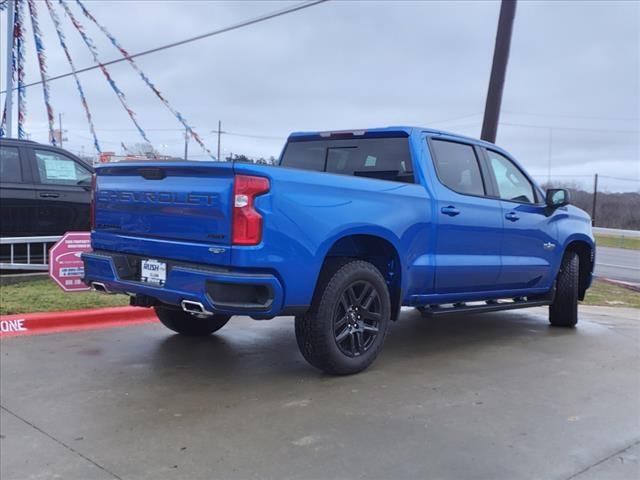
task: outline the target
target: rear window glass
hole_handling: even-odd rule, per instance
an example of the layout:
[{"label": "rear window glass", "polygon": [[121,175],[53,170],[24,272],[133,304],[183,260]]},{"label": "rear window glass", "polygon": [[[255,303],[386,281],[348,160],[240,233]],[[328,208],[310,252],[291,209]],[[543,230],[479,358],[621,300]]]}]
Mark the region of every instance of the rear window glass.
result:
[{"label": "rear window glass", "polygon": [[295,168],[318,171],[324,171],[324,166],[326,154],[326,142],[322,141],[305,141],[303,142],[294,142],[288,143],[282,160],[280,165],[291,168]]},{"label": "rear window glass", "polygon": [[16,147],[0,146],[0,181],[11,183],[18,183],[22,182],[22,177],[21,168],[18,150]]},{"label": "rear window glass", "polygon": [[413,170],[407,137],[393,137],[391,138],[372,138],[350,139],[296,141],[288,143],[280,165],[286,167],[317,171],[325,171],[330,173],[357,176],[402,182],[413,183]]}]

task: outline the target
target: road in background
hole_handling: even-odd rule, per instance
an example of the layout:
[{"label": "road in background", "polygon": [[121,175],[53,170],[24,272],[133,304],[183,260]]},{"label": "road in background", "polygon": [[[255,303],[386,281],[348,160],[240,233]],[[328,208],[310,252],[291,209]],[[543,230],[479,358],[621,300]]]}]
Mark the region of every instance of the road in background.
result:
[{"label": "road in background", "polygon": [[596,276],[604,277],[616,280],[640,284],[640,251],[636,250],[605,247],[597,247],[596,252],[596,265],[595,272]]},{"label": "road in background", "polygon": [[610,228],[593,227],[593,233],[598,234],[609,236],[613,236],[617,237],[621,236],[631,238],[640,238],[640,230],[630,230]]}]

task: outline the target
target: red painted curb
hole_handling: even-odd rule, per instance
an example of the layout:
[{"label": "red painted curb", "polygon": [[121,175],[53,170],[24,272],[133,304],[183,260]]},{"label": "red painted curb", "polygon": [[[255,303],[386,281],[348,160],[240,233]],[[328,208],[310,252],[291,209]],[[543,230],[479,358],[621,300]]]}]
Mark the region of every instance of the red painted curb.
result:
[{"label": "red painted curb", "polygon": [[629,282],[618,280],[611,279],[603,277],[598,277],[598,279],[606,283],[607,283],[629,289],[636,292],[640,292],[640,285],[636,283]]},{"label": "red painted curb", "polygon": [[0,338],[61,332],[114,327],[155,322],[157,318],[153,309],[137,307],[115,307],[108,308],[55,312],[48,312],[8,315],[0,316]]}]

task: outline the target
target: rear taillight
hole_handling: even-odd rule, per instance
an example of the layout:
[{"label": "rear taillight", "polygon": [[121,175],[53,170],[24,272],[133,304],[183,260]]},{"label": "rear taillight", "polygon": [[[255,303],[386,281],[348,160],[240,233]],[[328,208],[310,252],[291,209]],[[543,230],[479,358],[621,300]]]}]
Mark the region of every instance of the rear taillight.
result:
[{"label": "rear taillight", "polygon": [[233,202],[232,243],[235,245],[257,245],[262,239],[262,217],[254,208],[254,201],[256,197],[269,191],[270,186],[269,179],[262,177],[243,175],[236,175],[234,181]]},{"label": "rear taillight", "polygon": [[96,194],[96,173],[92,174],[91,182],[90,205],[90,229],[91,231],[95,230],[95,202],[96,202],[95,198]]}]

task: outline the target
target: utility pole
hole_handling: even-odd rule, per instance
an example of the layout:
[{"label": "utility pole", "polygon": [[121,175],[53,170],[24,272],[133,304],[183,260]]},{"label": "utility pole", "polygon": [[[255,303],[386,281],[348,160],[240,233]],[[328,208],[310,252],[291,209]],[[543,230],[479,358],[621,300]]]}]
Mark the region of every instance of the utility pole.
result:
[{"label": "utility pole", "polygon": [[551,183],[551,174],[552,152],[553,133],[553,129],[549,128],[548,133],[549,131],[548,148],[548,175],[547,184],[550,185]]},{"label": "utility pole", "polygon": [[594,190],[593,195],[592,216],[592,225],[595,226],[596,218],[597,199],[598,183],[598,175],[596,172],[594,179]]},{"label": "utility pole", "polygon": [[60,136],[59,138],[60,144],[60,148],[63,148],[63,144],[64,138],[63,138],[62,121],[62,113],[59,113],[59,132]]},{"label": "utility pole", "polygon": [[494,143],[496,139],[504,84],[509,54],[514,18],[516,9],[516,0],[502,0],[499,17],[490,80],[487,95],[482,129],[481,138],[486,141]]},{"label": "utility pole", "polygon": [[218,123],[217,140],[217,160],[220,161],[221,143],[221,122],[219,119]]},{"label": "utility pole", "polygon": [[5,136],[9,139],[12,135],[12,112],[13,90],[13,81],[12,56],[14,41],[14,12],[15,4],[14,0],[7,0],[7,24],[6,31],[7,39],[6,43],[7,47],[6,56],[6,101],[5,105],[6,111],[6,129]]},{"label": "utility pole", "polygon": [[189,136],[189,132],[188,128],[185,127],[185,135],[184,156],[184,160],[186,161],[188,157],[188,150]]}]

